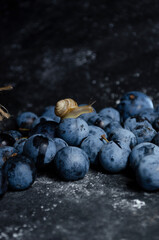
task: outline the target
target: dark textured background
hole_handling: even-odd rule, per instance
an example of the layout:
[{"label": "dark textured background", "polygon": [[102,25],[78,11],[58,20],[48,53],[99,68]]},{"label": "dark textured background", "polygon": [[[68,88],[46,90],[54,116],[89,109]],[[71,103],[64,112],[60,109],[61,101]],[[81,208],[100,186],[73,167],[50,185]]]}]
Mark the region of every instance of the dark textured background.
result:
[{"label": "dark textured background", "polygon": [[[115,106],[122,94],[127,91],[134,90],[142,91],[152,97],[155,104],[159,104],[158,82],[159,72],[159,17],[158,12],[159,4],[157,0],[134,1],[119,0],[104,1],[86,0],[71,0],[67,1],[61,0],[41,0],[37,1],[1,0],[0,9],[0,86],[10,83],[14,85],[14,91],[1,93],[1,104],[5,105],[14,117],[18,112],[28,110],[40,114],[46,106],[55,104],[60,98],[72,97],[79,103],[87,103],[96,100],[95,108],[98,110],[107,106]],[[21,192],[8,192],[0,201],[0,239],[34,240],[41,239],[50,240],[54,239],[73,240],[81,239],[104,240],[158,239],[159,231],[159,193],[147,193],[139,189],[131,179],[122,175],[108,175],[92,169],[84,179],[76,182],[63,182],[58,179],[42,176],[36,180],[33,186],[29,190]]]}]

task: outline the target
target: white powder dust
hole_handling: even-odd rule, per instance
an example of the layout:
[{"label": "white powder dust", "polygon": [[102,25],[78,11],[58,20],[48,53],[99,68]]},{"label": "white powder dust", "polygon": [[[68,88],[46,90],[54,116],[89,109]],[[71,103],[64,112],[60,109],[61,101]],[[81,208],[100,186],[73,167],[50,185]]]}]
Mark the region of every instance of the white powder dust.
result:
[{"label": "white powder dust", "polygon": [[144,201],[141,201],[137,199],[134,199],[129,201],[125,199],[123,199],[119,202],[117,202],[113,204],[114,209],[120,208],[124,209],[126,208],[131,210],[140,209],[144,206],[146,205]]}]

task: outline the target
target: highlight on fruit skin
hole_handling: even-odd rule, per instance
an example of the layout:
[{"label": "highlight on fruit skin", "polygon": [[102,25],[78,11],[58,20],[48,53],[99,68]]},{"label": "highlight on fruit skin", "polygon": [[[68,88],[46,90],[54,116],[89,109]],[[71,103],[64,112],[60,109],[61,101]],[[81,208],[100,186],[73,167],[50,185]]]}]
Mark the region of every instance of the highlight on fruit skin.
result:
[{"label": "highlight on fruit skin", "polygon": [[95,103],[94,102],[91,104],[83,106],[78,106],[77,102],[70,98],[66,99],[64,99],[57,102],[55,108],[55,114],[61,118],[61,119],[72,118],[76,118],[85,113],[90,113],[94,111],[93,107],[91,106]]},{"label": "highlight on fruit skin", "polygon": [[[0,120],[1,122],[4,118],[8,118],[6,119],[10,118],[10,115],[8,111],[4,106],[0,104]],[[2,87],[1,86],[0,91],[12,90],[13,88],[13,86],[9,85],[7,86]]]}]

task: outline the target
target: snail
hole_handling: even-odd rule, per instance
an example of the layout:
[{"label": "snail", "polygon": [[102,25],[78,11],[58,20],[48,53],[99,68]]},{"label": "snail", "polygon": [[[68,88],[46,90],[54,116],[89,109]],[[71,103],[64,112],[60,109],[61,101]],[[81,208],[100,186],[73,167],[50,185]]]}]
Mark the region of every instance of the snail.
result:
[{"label": "snail", "polygon": [[[10,114],[9,114],[7,109],[3,106],[0,104],[0,121],[2,121],[4,117],[8,119],[9,117],[10,119]],[[9,86],[5,86],[0,88],[0,91],[8,90],[12,90],[13,88],[10,84]]]},{"label": "snail", "polygon": [[66,99],[64,99],[57,102],[55,108],[55,114],[63,119],[68,118],[76,118],[82,114],[86,113],[90,113],[94,111],[93,107],[91,106],[95,103],[94,102],[91,104],[83,106],[78,106],[77,102],[70,98]]}]

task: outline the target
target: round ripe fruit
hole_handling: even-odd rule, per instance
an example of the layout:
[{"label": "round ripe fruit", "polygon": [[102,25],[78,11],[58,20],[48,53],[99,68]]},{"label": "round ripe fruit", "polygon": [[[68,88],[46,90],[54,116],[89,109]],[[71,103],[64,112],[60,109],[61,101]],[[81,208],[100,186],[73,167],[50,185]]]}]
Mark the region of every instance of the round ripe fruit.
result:
[{"label": "round ripe fruit", "polygon": [[56,146],[56,152],[57,152],[63,148],[68,146],[68,145],[63,139],[59,138],[54,138],[54,142]]},{"label": "round ripe fruit", "polygon": [[141,92],[135,91],[134,91],[126,93],[121,99],[120,102],[117,107],[117,108],[121,115],[123,121],[124,121],[129,117],[136,115],[143,111],[145,109],[150,108],[154,109],[152,101],[148,96]]},{"label": "round ripe fruit", "polygon": [[13,145],[16,150],[17,150],[18,154],[21,154],[23,152],[23,148],[25,143],[27,139],[25,138],[20,138],[20,139],[16,141],[14,145]]},{"label": "round ripe fruit", "polygon": [[99,158],[98,154],[102,147],[105,143],[105,142],[101,137],[94,135],[96,136],[92,135],[91,135],[89,136],[82,141],[81,145],[81,149],[85,151],[88,156],[89,159],[91,164],[94,165],[98,165],[99,163]]},{"label": "round ripe fruit", "polygon": [[105,170],[111,173],[117,173],[125,169],[127,165],[128,157],[130,153],[130,149],[129,149],[125,146],[119,142],[110,141],[102,147],[100,152],[99,153],[99,159],[102,166]]},{"label": "round ripe fruit", "polygon": [[49,106],[47,107],[46,107],[42,115],[41,116],[41,117],[45,117],[52,118],[50,119],[58,123],[60,122],[60,117],[56,116],[55,111],[55,106]]},{"label": "round ripe fruit", "polygon": [[66,141],[69,145],[77,146],[80,145],[81,141],[88,136],[89,132],[88,124],[82,119],[80,118],[67,118],[69,119],[65,119],[60,122],[57,132],[59,137]]},{"label": "round ripe fruit", "polygon": [[53,139],[54,139],[54,138],[56,134],[56,130],[58,126],[58,123],[53,121],[44,121],[46,122],[42,122],[36,125],[31,131],[29,135],[31,136],[37,134],[42,134]]},{"label": "round ripe fruit", "polygon": [[54,161],[57,171],[58,175],[63,179],[68,181],[72,181],[84,178],[85,174],[88,172],[89,168],[89,161],[86,153],[81,149],[77,147],[66,147],[57,152]]},{"label": "round ripe fruit", "polygon": [[38,118],[33,122],[32,127],[33,129],[37,124],[42,123],[48,121],[54,121],[50,118],[45,116],[42,116]]},{"label": "round ripe fruit", "polygon": [[120,123],[116,121],[112,121],[111,123],[106,126],[105,130],[108,136],[109,138],[109,136],[114,134],[116,131],[117,130],[120,128],[122,128],[121,124]]},{"label": "round ripe fruit", "polygon": [[100,115],[96,113],[95,115],[89,118],[88,123],[90,125],[94,125],[99,127],[103,129],[105,129],[105,128],[108,124],[112,122],[112,118],[108,117],[104,117],[98,116]]},{"label": "round ripe fruit", "polygon": [[135,170],[138,166],[140,162],[145,156],[152,155],[158,155],[159,157],[159,147],[152,143],[148,142],[143,142],[145,143],[141,143],[135,146],[132,150],[129,157],[129,167],[133,170]]},{"label": "round ripe fruit", "polygon": [[138,183],[143,189],[147,191],[151,191],[158,190],[159,188],[159,157],[156,155],[147,155],[149,156],[145,156],[140,162],[136,170],[136,179]]},{"label": "round ripe fruit", "polygon": [[147,108],[149,109],[145,109],[138,115],[143,119],[144,119],[148,121],[152,124],[154,123],[152,122],[154,122],[157,117],[158,119],[159,113],[155,112],[155,110],[151,108]]},{"label": "round ripe fruit", "polygon": [[18,131],[14,130],[10,130],[8,131],[3,132],[7,134],[8,134],[16,140],[14,141],[16,141],[22,137],[22,134]]},{"label": "round ripe fruit", "polygon": [[107,137],[107,135],[105,131],[99,127],[91,125],[89,125],[89,136],[93,136],[91,135],[101,138],[101,135],[105,135],[106,139]]},{"label": "round ripe fruit", "polygon": [[40,168],[47,165],[48,164],[52,161],[56,153],[56,146],[54,142],[51,138],[49,138],[44,135],[40,134],[36,134],[27,139],[25,143],[23,148],[23,152],[24,154],[35,162],[37,167]]},{"label": "round ripe fruit", "polygon": [[109,136],[111,140],[116,141],[120,141],[125,142],[125,145],[126,143],[128,147],[132,148],[137,144],[137,140],[135,135],[130,131],[126,129],[122,128],[120,128],[116,130],[115,133],[114,133]]},{"label": "round ripe fruit", "polygon": [[130,117],[125,121],[124,126],[125,128],[133,132],[133,133],[136,137],[138,144],[144,142],[150,142],[156,134],[156,132],[153,128],[151,124],[146,120],[143,119],[139,117]]},{"label": "round ripe fruit", "polygon": [[8,184],[11,190],[24,190],[30,187],[33,183],[36,177],[36,170],[34,162],[22,155],[18,155],[16,156],[11,158],[6,161],[4,165],[4,172],[7,177]]},{"label": "round ripe fruit", "polygon": [[13,147],[9,146],[5,146],[5,147],[0,148],[0,167],[1,169],[3,165],[7,160],[7,159],[11,157],[12,155],[17,154],[17,150]]},{"label": "round ripe fruit", "polygon": [[105,108],[99,111],[101,112],[98,113],[100,117],[105,118],[109,117],[110,118],[114,121],[120,122],[120,116],[119,112],[115,109],[111,107],[107,108]]},{"label": "round ripe fruit", "polygon": [[19,128],[26,129],[31,129],[32,127],[33,122],[38,118],[37,115],[31,112],[24,112],[20,114],[17,118],[17,123]]}]

